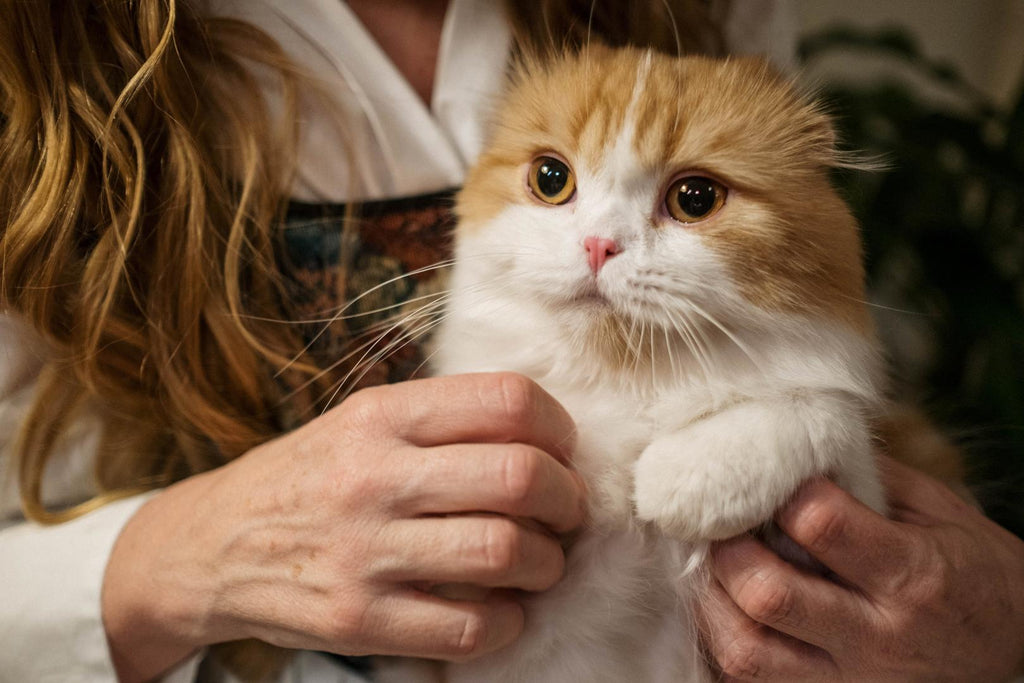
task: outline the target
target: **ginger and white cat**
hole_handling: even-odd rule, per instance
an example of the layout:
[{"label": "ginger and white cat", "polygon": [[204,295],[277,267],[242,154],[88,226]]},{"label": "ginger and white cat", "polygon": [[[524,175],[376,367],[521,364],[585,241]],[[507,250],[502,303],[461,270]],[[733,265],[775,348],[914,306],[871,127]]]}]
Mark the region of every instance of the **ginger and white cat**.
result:
[{"label": "ginger and white cat", "polygon": [[489,143],[458,198],[459,223],[449,305],[436,339],[436,373],[512,370],[534,379],[569,409],[579,428],[575,465],[589,484],[590,522],[568,549],[566,577],[552,589],[526,599],[527,629],[513,646],[471,663],[445,666],[445,680],[534,683],[710,680],[696,640],[693,600],[699,599],[707,544],[764,524],[805,479],[827,474],[877,510],[885,505],[873,462],[869,422],[880,406],[881,363],[865,304],[858,228],[829,182],[829,170],[840,162],[828,117],[764,64],[753,60],[676,59],[638,50],[592,47],[576,56],[521,66],[500,106]]}]

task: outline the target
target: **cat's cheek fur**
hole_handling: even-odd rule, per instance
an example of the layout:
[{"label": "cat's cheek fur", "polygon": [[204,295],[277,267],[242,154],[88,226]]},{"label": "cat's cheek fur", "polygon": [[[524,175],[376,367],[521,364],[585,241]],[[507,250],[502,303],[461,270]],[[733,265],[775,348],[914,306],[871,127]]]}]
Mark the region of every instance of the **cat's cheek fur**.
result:
[{"label": "cat's cheek fur", "polygon": [[744,401],[655,440],[642,453],[635,466],[634,495],[638,518],[658,524],[666,533],[681,540],[696,541],[720,540],[741,533],[766,521],[788,499],[803,480],[816,475],[840,473],[847,462],[871,460],[871,439],[856,399],[839,393],[800,393]]}]

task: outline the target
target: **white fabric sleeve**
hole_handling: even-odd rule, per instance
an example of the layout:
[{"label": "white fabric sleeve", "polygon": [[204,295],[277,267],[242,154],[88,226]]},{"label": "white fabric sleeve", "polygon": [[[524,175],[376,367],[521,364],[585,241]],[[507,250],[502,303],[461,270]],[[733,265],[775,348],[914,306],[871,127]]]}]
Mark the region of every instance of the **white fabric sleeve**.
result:
[{"label": "white fabric sleeve", "polygon": [[29,522],[16,523],[0,531],[0,643],[0,679],[12,681],[80,681],[84,683],[116,681],[102,622],[100,594],[106,565],[113,545],[125,523],[146,500],[148,496],[137,496],[109,504],[90,514],[60,525],[44,526]]},{"label": "white fabric sleeve", "polygon": [[[16,470],[8,452],[32,400],[43,347],[24,323],[9,315],[0,314],[0,644],[0,682],[80,681],[84,683],[116,681],[101,615],[101,590],[106,566],[113,546],[125,523],[152,494],[137,496],[114,502],[88,515],[60,525],[46,526],[26,521],[21,517]],[[47,468],[44,486],[46,504],[59,506],[78,502],[93,495],[92,470],[99,425],[87,416],[73,425]],[[191,659],[178,667],[174,681],[192,681],[199,658]]]}]

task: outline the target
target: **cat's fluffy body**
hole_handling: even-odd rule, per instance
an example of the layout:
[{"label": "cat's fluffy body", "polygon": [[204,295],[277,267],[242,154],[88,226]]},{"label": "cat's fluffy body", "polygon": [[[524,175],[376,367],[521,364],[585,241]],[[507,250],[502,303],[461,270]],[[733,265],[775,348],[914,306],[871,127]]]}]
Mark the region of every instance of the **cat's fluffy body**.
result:
[{"label": "cat's fluffy body", "polygon": [[[830,123],[822,113],[760,62],[667,58],[642,51],[594,48],[575,56],[521,68],[499,108],[489,144],[462,191],[450,303],[437,337],[433,365],[438,374],[504,370],[529,375],[566,406],[579,428],[574,464],[588,484],[590,511],[587,527],[568,549],[566,577],[551,590],[527,599],[527,629],[515,645],[477,661],[446,667],[446,680],[536,683],[576,681],[701,681],[707,676],[696,642],[693,602],[701,587],[703,552],[709,543],[765,523],[806,478],[825,473],[878,510],[884,505],[873,462],[869,421],[879,405],[880,365],[864,300],[857,226],[829,184],[828,169],[837,163]],[[680,224],[665,212],[665,189],[682,174],[713,178],[729,189],[723,208],[703,222]],[[531,194],[525,175],[540,154],[559,157],[575,172],[576,195],[566,204],[548,205]],[[596,272],[583,245],[588,236],[615,241],[616,250]]]}]

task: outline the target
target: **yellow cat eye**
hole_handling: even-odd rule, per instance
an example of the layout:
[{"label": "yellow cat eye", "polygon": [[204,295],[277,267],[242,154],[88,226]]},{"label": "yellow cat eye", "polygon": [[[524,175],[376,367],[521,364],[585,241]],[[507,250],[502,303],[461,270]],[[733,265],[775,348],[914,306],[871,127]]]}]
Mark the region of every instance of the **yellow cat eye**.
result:
[{"label": "yellow cat eye", "polygon": [[564,161],[552,156],[539,156],[532,163],[529,170],[527,179],[530,190],[537,198],[546,203],[554,205],[559,205],[567,202],[574,196],[576,187],[574,174],[572,170]]},{"label": "yellow cat eye", "polygon": [[694,223],[708,219],[721,209],[725,201],[727,193],[726,187],[717,181],[701,176],[687,176],[675,180],[670,186],[665,198],[665,207],[671,217],[683,223]]}]

